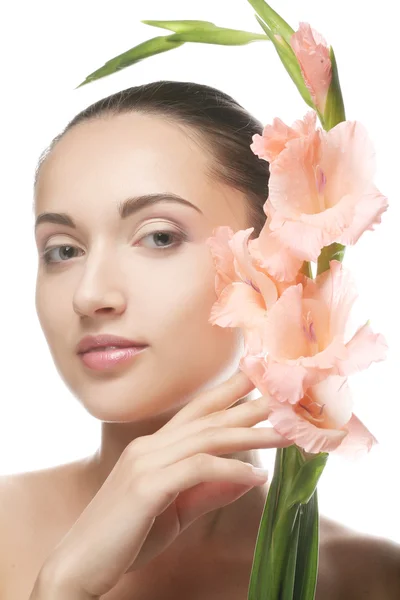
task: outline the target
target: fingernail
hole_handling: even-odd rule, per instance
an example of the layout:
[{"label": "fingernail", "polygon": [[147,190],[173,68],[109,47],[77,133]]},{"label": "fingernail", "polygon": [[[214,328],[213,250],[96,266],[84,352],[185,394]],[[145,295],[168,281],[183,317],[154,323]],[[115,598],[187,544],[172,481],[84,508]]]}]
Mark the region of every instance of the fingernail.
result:
[{"label": "fingernail", "polygon": [[261,468],[255,467],[253,465],[252,469],[255,474],[261,478],[264,478],[269,476],[269,472],[268,469]]}]

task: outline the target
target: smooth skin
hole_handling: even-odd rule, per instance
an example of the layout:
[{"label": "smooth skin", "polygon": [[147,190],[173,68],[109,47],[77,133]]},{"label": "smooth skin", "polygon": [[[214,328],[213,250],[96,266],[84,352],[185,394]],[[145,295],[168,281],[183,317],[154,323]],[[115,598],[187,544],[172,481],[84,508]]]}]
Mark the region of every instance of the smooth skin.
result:
[{"label": "smooth skin", "polygon": [[[35,194],[35,218],[44,213],[67,214],[77,225],[42,220],[34,233],[39,256],[36,291],[37,314],[56,367],[66,386],[91,415],[101,421],[101,442],[98,451],[82,463],[85,474],[79,485],[70,478],[66,492],[80,495],[83,514],[66,538],[72,545],[91,544],[94,562],[100,547],[94,541],[103,524],[110,543],[109,569],[121,535],[126,534],[118,528],[134,505],[120,505],[121,520],[105,519],[106,509],[130,490],[138,467],[160,470],[165,459],[164,469],[176,474],[171,465],[187,458],[200,478],[191,487],[197,486],[214,472],[213,494],[198,487],[191,491],[181,517],[191,522],[190,528],[178,529],[175,513],[172,526],[167,517],[177,508],[164,508],[153,530],[149,523],[157,514],[142,514],[139,541],[133,535],[131,547],[112,577],[104,564],[100,583],[81,577],[92,593],[113,584],[134,559],[148,527],[156,554],[162,552],[161,561],[167,572],[177,557],[183,557],[185,573],[201,569],[196,558],[229,551],[234,562],[243,550],[251,558],[259,515],[265,501],[265,487],[251,485],[250,471],[245,462],[263,466],[255,449],[277,447],[283,440],[269,429],[216,432],[189,435],[189,423],[182,423],[182,435],[188,437],[171,456],[164,451],[171,444],[178,434],[178,420],[172,421],[183,407],[191,408],[199,394],[217,388],[233,376],[245,349],[242,330],[211,325],[208,321],[215,300],[215,267],[207,241],[216,226],[227,225],[235,231],[249,227],[245,194],[210,177],[216,159],[187,128],[159,116],[130,113],[79,124],[62,138],[42,165]],[[76,353],[76,344],[86,334],[110,333],[134,339],[149,346],[127,367],[121,365],[108,372],[94,372],[86,367]],[[165,201],[146,207],[122,220],[117,207],[125,198],[162,192],[174,193],[194,206]],[[246,429],[246,410],[255,418],[254,387],[249,381],[233,396],[242,411]],[[155,510],[172,497],[159,476],[151,485],[160,485]],[[217,465],[231,459],[240,471],[216,473]],[[267,419],[267,406],[263,407],[254,423]],[[155,582],[151,572],[148,582],[141,580],[143,589]],[[67,562],[80,552],[62,553]],[[205,457],[219,452],[226,455],[225,459]],[[159,231],[166,233],[161,241],[154,237]],[[85,535],[90,523],[94,538]],[[244,475],[248,488],[238,486]],[[139,559],[146,565],[145,548]],[[217,402],[208,411],[220,410]],[[135,461],[128,460],[134,447]],[[147,457],[139,460],[138,449]],[[166,591],[161,581],[159,593]],[[79,570],[86,563],[77,562]]]},{"label": "smooth skin", "polygon": [[[239,372],[215,389],[202,394],[183,409],[156,433],[138,438],[127,446],[103,486],[56,549],[43,569],[42,578],[50,589],[73,593],[80,598],[98,598],[113,589],[124,574],[142,567],[162,552],[200,516],[234,501],[255,486],[265,484],[266,474],[256,475],[251,465],[239,460],[219,456],[232,452],[256,448],[288,447],[291,443],[270,427],[252,427],[268,418],[268,400],[262,397],[248,403],[226,410],[240,397],[254,386],[244,373]],[[162,518],[166,511],[170,513],[167,519]]]},{"label": "smooth skin", "polygon": [[[68,214],[76,225],[41,221],[34,236],[39,256],[36,291],[37,314],[58,374],[86,411],[101,422],[101,438],[98,450],[65,473],[64,465],[48,474],[29,474],[33,487],[22,485],[24,498],[43,497],[61,481],[58,495],[75,501],[63,504],[60,520],[69,525],[56,536],[53,511],[38,527],[41,538],[31,544],[47,557],[46,539],[57,540],[41,570],[31,598],[59,600],[70,598],[97,596],[108,589],[107,600],[120,600],[139,584],[143,598],[176,597],[180,587],[208,598],[225,592],[230,598],[245,596],[257,532],[268,488],[265,479],[257,482],[246,463],[263,466],[256,449],[283,447],[285,442],[271,430],[252,426],[269,418],[266,399],[254,399],[254,385],[234,375],[245,350],[240,329],[212,326],[208,321],[215,298],[215,267],[206,240],[217,226],[228,225],[234,231],[250,227],[244,193],[209,177],[215,158],[185,126],[159,116],[130,113],[82,123],[70,130],[57,144],[41,168],[35,196],[35,218],[44,212]],[[327,599],[349,567],[352,571],[346,581],[366,585],[365,573],[355,575],[353,559],[336,570],[337,558],[356,554],[370,578],[393,582],[399,562],[397,551],[387,560],[387,542],[366,540],[364,536],[342,536],[343,528],[328,525],[321,517],[321,563],[318,598]],[[104,333],[120,335],[149,345],[130,365],[103,372],[90,371],[76,354],[76,345],[84,335]],[[166,201],[149,206],[123,220],[118,213],[119,203],[129,197],[162,192],[177,194],[191,203],[192,207]],[[385,568],[376,567],[377,561],[364,558],[367,547],[384,559]],[[15,571],[8,561],[9,589],[16,589]],[[126,572],[126,591],[117,583]],[[165,237],[156,240],[155,233],[162,231]]]}]

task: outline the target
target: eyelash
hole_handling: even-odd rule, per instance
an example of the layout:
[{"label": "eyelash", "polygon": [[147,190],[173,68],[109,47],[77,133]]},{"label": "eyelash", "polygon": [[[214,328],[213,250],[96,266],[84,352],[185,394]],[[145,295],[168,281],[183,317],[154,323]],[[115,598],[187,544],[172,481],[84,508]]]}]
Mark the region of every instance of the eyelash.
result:
[{"label": "eyelash", "polygon": [[[158,247],[157,249],[165,252],[181,245],[185,241],[187,241],[188,237],[185,233],[181,232],[166,230],[157,230],[148,234],[147,234],[140,239],[139,242],[146,238],[160,233],[169,235],[175,238],[175,243],[165,247]],[[50,260],[49,256],[52,251],[56,249],[63,248],[75,248],[77,247],[67,244],[57,245],[48,248],[41,253],[41,257],[46,266],[52,266],[61,262],[67,262],[68,259],[60,261],[59,262]]]}]

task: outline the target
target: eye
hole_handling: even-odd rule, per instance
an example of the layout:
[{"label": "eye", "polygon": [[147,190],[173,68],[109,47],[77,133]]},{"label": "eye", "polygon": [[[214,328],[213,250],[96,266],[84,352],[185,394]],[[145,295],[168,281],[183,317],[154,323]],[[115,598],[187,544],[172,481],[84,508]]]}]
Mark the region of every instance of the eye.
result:
[{"label": "eye", "polygon": [[69,255],[66,259],[71,258],[71,255],[74,250],[79,250],[79,248],[69,245],[60,245],[58,246],[54,246],[50,247],[44,251],[41,255],[41,257],[46,265],[52,264],[56,262],[50,258],[52,252],[59,249],[68,249],[67,255],[68,254]]},{"label": "eye", "polygon": [[[162,244],[166,241],[166,238],[173,238],[175,241],[171,244],[165,245],[156,245],[155,249],[160,250],[168,250],[175,247],[179,246],[182,242],[188,239],[187,235],[183,232],[164,230],[158,230],[150,233],[142,237],[139,242],[149,237],[156,237],[156,242],[160,242]],[[154,246],[149,248],[153,250]]]},{"label": "eye", "polygon": [[[74,251],[81,251],[81,249],[77,247],[69,245],[58,245],[47,248],[42,252],[41,257],[46,265],[58,264],[60,262],[66,262],[69,258],[73,258]],[[140,243],[145,239],[149,237],[156,237],[156,241],[162,244],[165,242],[168,237],[172,238],[176,241],[167,245],[157,245],[149,248],[163,251],[171,249],[180,245],[184,241],[188,239],[188,237],[185,233],[181,232],[165,230],[157,230],[146,235],[141,238],[138,243]],[[51,257],[51,253],[57,251],[62,250],[67,248],[67,257],[61,261],[53,260]]]}]

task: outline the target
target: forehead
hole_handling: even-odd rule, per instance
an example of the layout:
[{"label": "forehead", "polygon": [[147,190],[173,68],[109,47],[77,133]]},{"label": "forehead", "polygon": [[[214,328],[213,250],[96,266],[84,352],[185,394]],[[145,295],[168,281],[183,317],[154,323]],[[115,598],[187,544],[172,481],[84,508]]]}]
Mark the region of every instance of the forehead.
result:
[{"label": "forehead", "polygon": [[160,115],[147,115],[132,112],[84,122],[70,129],[55,146],[42,165],[36,188],[36,213],[46,210],[59,211],[72,211],[84,205],[89,208],[92,202],[106,210],[128,196],[162,192],[172,192],[181,196],[199,207],[213,224],[228,224],[237,229],[247,227],[246,206],[243,193],[210,177],[206,172],[215,160],[212,152],[201,146],[185,126],[173,121],[168,121]]}]

